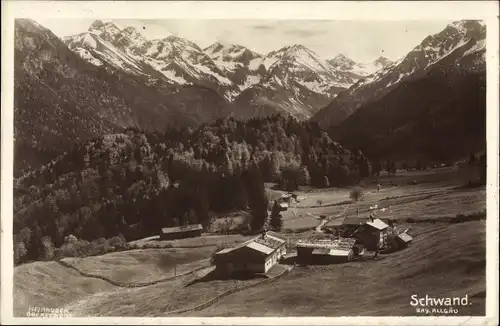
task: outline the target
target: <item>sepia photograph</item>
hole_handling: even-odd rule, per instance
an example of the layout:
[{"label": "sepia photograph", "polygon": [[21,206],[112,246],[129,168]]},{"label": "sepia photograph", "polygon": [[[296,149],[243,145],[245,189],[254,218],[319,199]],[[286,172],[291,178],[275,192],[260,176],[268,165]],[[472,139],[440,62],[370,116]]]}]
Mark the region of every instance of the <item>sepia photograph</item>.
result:
[{"label": "sepia photograph", "polygon": [[[2,197],[2,306],[5,302],[4,270],[8,268],[12,294],[9,315],[15,318],[70,320],[74,317],[200,317],[483,317],[482,325],[498,324],[498,282],[488,285],[487,264],[498,264],[498,253],[487,259],[487,247],[498,246],[498,230],[498,107],[488,107],[491,87],[489,69],[499,69],[487,56],[498,53],[498,43],[490,50],[487,40],[493,21],[456,14],[426,19],[358,19],[263,16],[232,18],[162,16],[149,2],[150,18],[129,10],[123,15],[21,15],[12,17],[10,40],[1,47],[11,47],[11,113],[1,112],[10,115],[12,135],[2,134],[2,165],[5,169],[4,143],[12,143],[10,187],[5,187],[2,170],[2,196],[11,193],[11,200]],[[488,299],[497,303],[486,320]],[[490,198],[496,194],[496,210],[490,212]],[[11,268],[4,264],[6,254],[11,260]],[[274,1],[275,8],[287,6]]]}]

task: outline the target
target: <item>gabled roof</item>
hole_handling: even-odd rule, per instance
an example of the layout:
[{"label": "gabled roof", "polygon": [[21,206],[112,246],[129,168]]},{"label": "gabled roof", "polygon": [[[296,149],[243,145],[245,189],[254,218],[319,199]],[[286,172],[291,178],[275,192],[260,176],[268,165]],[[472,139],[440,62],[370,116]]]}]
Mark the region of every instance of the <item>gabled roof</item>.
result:
[{"label": "gabled roof", "polygon": [[381,220],[377,218],[376,220],[375,218],[373,222],[371,221],[366,222],[366,224],[379,230],[383,230],[389,227],[386,223]]},{"label": "gabled roof", "polygon": [[173,233],[177,233],[190,231],[199,230],[203,230],[203,228],[201,224],[196,224],[192,225],[182,226],[166,228],[162,228],[161,231],[164,234]]},{"label": "gabled roof", "polygon": [[278,233],[271,231],[267,231],[266,234],[266,236],[268,236],[283,242],[284,244],[286,241],[286,237],[283,236]]},{"label": "gabled roof", "polygon": [[284,244],[287,242],[283,237],[276,233],[268,230],[263,238],[262,235],[259,236],[244,242],[234,247],[223,249],[215,254],[225,254],[233,251],[240,248],[245,247],[249,248],[256,251],[269,255]]},{"label": "gabled roof", "polygon": [[365,217],[346,217],[343,222],[342,224],[345,225],[362,225],[366,223],[369,219]]},{"label": "gabled roof", "polygon": [[274,248],[269,247],[263,244],[256,241],[253,241],[246,245],[246,247],[263,253],[267,255],[271,254],[274,250]]}]

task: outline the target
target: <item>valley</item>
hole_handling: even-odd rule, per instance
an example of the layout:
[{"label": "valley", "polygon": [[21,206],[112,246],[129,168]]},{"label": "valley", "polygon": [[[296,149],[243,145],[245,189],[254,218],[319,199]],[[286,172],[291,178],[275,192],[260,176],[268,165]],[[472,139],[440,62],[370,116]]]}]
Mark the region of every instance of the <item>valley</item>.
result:
[{"label": "valley", "polygon": [[[256,316],[255,309],[259,307],[259,316],[377,316],[418,315],[409,304],[410,296],[415,293],[420,295],[461,296],[468,294],[472,302],[471,306],[460,310],[459,315],[482,315],[485,308],[485,220],[451,224],[443,218],[484,212],[485,188],[457,189],[457,184],[471,176],[470,171],[430,171],[419,176],[409,175],[412,180],[416,178],[420,182],[417,186],[404,183],[405,173],[401,172],[394,177],[382,178],[383,190],[366,196],[364,200],[347,211],[346,215],[356,214],[357,207],[364,215],[366,208],[374,204],[390,207],[388,211],[377,213],[381,218],[393,217],[400,229],[409,228],[414,240],[410,247],[402,251],[381,256],[380,260],[373,260],[368,253],[365,260],[326,266],[298,266],[272,283],[257,285],[261,279],[234,281],[207,281],[191,284],[193,280],[200,279],[210,271],[209,259],[219,241],[245,241],[244,237],[204,234],[201,238],[187,239],[172,242],[172,248],[158,249],[135,249],[93,257],[65,259],[63,261],[74,266],[76,270],[54,262],[37,262],[15,267],[15,311],[20,317],[30,305],[41,304],[55,308],[64,305],[73,316],[171,316],[176,310],[193,308],[233,288],[250,287],[222,298],[204,309],[184,312],[185,316]],[[338,214],[343,206],[328,206],[348,199],[348,190],[330,189],[321,191],[296,193],[305,198],[284,213],[284,234],[289,240],[289,250],[293,252],[293,239],[313,235],[317,220],[312,219],[305,213],[324,214]],[[81,276],[77,270],[125,284],[117,286],[98,278]],[[323,199],[323,207],[316,209],[307,208],[317,204],[318,199]],[[182,249],[188,245],[201,245],[205,247]],[[141,243],[142,247],[149,242],[154,242],[154,238]],[[31,281],[44,278],[44,283]],[[468,207],[465,211],[458,203]],[[172,271],[175,263],[177,275]],[[471,198],[468,206],[465,198]],[[127,284],[140,286],[130,288]]]},{"label": "valley", "polygon": [[[416,42],[412,49],[394,61],[378,54],[371,61],[355,62],[331,44],[334,54],[326,57],[299,43],[275,42],[268,53],[241,45],[218,41],[204,47],[178,34],[166,33],[160,37],[146,37],[144,29],[120,25],[113,21],[95,20],[77,33],[61,37],[32,19],[16,19],[15,38],[13,239],[14,245],[14,315],[24,317],[31,307],[64,308],[73,316],[153,317],[172,316],[414,316],[419,314],[410,304],[410,296],[469,296],[471,305],[459,308],[458,316],[486,314],[486,154],[486,118],[486,27],[482,21],[463,20],[443,25],[443,29]],[[320,248],[323,256],[345,255],[346,263],[316,264],[299,263],[297,245],[301,239],[333,239],[341,235],[359,246],[341,250]],[[407,230],[409,240],[391,238],[405,243],[400,250],[378,252],[384,241],[381,224],[393,232]],[[252,271],[251,276],[225,277],[218,277],[234,268]],[[372,227],[371,240],[357,234],[361,226]],[[360,224],[344,224],[344,218],[365,220]]]}]

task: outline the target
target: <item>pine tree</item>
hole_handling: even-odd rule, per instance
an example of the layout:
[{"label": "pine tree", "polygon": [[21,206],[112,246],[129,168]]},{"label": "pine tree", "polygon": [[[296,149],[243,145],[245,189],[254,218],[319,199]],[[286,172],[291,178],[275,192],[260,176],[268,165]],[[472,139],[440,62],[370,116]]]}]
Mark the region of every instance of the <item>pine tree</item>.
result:
[{"label": "pine tree", "polygon": [[281,231],[281,230],[283,226],[283,216],[281,215],[281,211],[280,206],[277,201],[275,201],[272,209],[269,223],[272,230],[277,231]]},{"label": "pine tree", "polygon": [[250,212],[252,216],[251,227],[252,231],[258,232],[262,229],[266,222],[268,217],[267,204],[267,198],[265,193],[265,189],[263,179],[260,171],[256,163],[252,162],[247,171],[245,171],[247,193]]}]

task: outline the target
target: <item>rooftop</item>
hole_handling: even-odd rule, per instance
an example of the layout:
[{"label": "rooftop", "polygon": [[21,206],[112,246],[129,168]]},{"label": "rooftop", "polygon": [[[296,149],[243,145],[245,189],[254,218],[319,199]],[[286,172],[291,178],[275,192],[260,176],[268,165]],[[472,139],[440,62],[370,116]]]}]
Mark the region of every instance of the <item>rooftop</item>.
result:
[{"label": "rooftop", "polygon": [[333,219],[325,225],[333,227],[337,226],[349,226],[362,225],[366,223],[369,219],[365,217],[348,217],[346,216],[342,217]]},{"label": "rooftop", "polygon": [[337,239],[302,239],[297,242],[297,247],[312,248],[317,249],[322,248],[331,250],[332,249],[344,251],[349,251],[354,245],[357,239],[351,238],[341,238]]},{"label": "rooftop", "polygon": [[261,235],[231,248],[226,248],[216,253],[219,254],[223,254],[231,252],[236,249],[243,247],[247,247],[265,254],[268,255],[284,244],[286,243],[286,239],[277,233],[270,231],[265,233],[264,237]]},{"label": "rooftop", "polygon": [[371,226],[379,230],[383,230],[389,227],[386,223],[381,220],[377,218],[378,219],[374,219],[374,221],[368,221],[366,224]]},{"label": "rooftop", "polygon": [[408,234],[406,233],[402,233],[398,235],[398,239],[399,238],[405,242],[410,242],[414,239]]},{"label": "rooftop", "polygon": [[198,230],[203,230],[203,228],[201,224],[193,224],[195,225],[177,226],[178,227],[162,228],[161,231],[163,233],[175,233],[191,231]]}]

